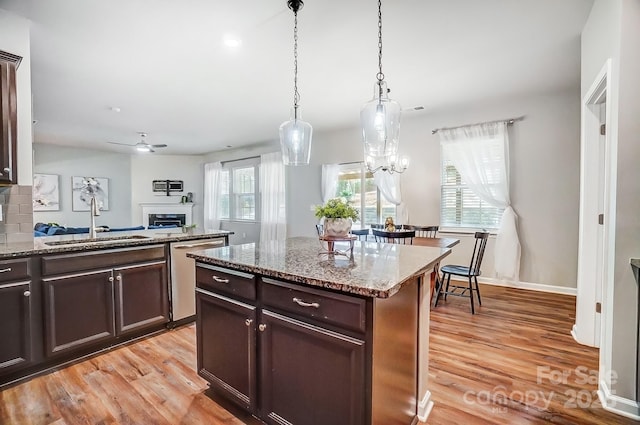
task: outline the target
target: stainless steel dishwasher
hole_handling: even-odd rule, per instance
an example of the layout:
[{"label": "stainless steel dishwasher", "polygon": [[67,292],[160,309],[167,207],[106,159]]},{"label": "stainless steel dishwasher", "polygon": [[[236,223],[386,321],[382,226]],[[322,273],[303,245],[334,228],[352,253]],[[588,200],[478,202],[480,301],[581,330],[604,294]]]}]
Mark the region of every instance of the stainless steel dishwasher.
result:
[{"label": "stainless steel dishwasher", "polygon": [[207,242],[197,241],[192,243],[186,242],[174,242],[170,244],[171,254],[171,279],[172,321],[177,321],[195,316],[195,260],[187,257],[186,254],[191,251],[197,251],[215,247],[219,247],[224,246],[224,238],[218,239],[205,241]]}]

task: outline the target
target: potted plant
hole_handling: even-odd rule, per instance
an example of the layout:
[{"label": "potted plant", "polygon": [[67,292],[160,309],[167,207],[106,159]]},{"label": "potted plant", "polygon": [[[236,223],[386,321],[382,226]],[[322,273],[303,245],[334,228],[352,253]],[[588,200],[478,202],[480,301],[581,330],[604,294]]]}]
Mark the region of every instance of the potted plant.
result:
[{"label": "potted plant", "polygon": [[345,202],[340,198],[335,198],[329,200],[325,205],[317,206],[315,213],[316,217],[320,218],[324,217],[324,236],[342,237],[347,236],[351,229],[352,221],[358,219],[359,215],[357,210],[353,207]]}]

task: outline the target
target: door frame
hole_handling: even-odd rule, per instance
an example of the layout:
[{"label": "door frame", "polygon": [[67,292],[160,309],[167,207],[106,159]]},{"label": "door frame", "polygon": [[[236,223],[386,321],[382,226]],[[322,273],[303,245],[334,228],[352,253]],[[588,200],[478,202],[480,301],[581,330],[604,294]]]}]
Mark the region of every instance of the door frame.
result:
[{"label": "door frame", "polygon": [[[613,240],[615,222],[615,197],[612,179],[616,168],[615,157],[612,153],[615,129],[611,122],[611,84],[612,61],[608,59],[583,98],[581,106],[581,144],[579,233],[576,311],[576,320],[571,332],[575,340],[582,344],[597,347],[611,346],[605,342],[605,338],[611,334],[607,330],[607,324],[611,316],[611,297],[606,295],[612,284],[612,259],[614,251]],[[606,135],[600,136],[600,128],[603,108]],[[604,213],[604,225],[598,225],[598,216]],[[596,313],[596,303],[601,303],[602,314]],[[605,145],[604,151],[600,148],[603,141]],[[601,349],[601,369],[603,364]],[[599,172],[601,165],[603,173]]]}]

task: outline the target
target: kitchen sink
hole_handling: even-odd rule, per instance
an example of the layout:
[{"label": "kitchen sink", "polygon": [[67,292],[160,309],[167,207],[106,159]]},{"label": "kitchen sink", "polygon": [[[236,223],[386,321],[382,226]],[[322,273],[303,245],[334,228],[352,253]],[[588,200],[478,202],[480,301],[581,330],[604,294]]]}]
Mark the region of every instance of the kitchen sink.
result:
[{"label": "kitchen sink", "polygon": [[53,246],[57,246],[75,244],[97,244],[113,242],[120,242],[137,241],[150,239],[152,238],[148,236],[138,235],[130,235],[126,236],[101,237],[93,239],[83,239],[65,240],[45,242],[46,245]]}]

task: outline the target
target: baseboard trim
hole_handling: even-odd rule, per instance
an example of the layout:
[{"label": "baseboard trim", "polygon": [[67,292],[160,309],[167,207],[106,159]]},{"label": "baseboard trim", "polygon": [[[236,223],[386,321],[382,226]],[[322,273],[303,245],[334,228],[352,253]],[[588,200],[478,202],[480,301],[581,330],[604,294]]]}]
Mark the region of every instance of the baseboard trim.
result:
[{"label": "baseboard trim", "polygon": [[[484,284],[507,287],[511,288],[536,291],[553,293],[573,296],[577,296],[577,288],[564,287],[537,283],[525,282],[505,281],[493,278],[479,277],[477,282]],[[460,279],[452,279],[452,280],[467,281]]]},{"label": "baseboard trim", "polygon": [[431,399],[431,395],[430,391],[426,391],[425,395],[418,405],[418,419],[422,422],[426,422],[427,419],[433,408],[434,404]]},{"label": "baseboard trim", "polygon": [[607,384],[603,379],[599,381],[598,396],[604,409],[616,414],[636,420],[640,420],[640,403],[635,401],[612,394]]}]

